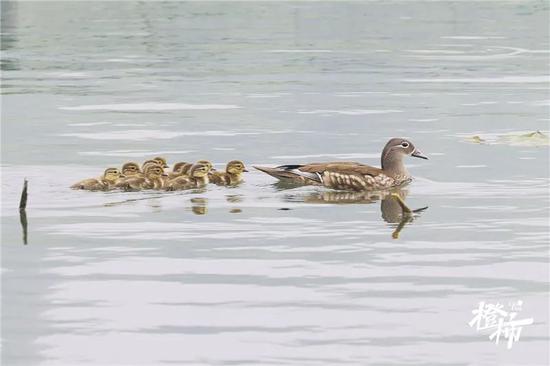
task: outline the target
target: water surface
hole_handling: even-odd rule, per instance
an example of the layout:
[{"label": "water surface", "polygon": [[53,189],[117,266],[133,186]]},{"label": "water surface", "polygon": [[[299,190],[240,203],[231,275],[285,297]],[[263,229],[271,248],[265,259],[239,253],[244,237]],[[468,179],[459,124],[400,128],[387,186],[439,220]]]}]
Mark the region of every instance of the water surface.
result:
[{"label": "water surface", "polygon": [[[509,144],[504,136],[549,130],[548,3],[534,2],[235,3],[60,3],[2,3],[2,365],[221,364],[225,365],[436,364],[447,365],[548,364],[549,154],[545,144]],[[428,208],[405,220],[394,202],[386,197],[357,196],[308,187],[286,188],[260,172],[248,172],[242,185],[232,188],[210,186],[203,190],[170,193],[148,192],[77,192],[66,188],[76,180],[99,175],[105,167],[162,155],[171,161],[209,159],[220,169],[229,160],[240,159],[250,166],[330,160],[356,160],[377,166],[382,145],[392,136],[408,136],[431,160],[411,159],[406,163],[416,180],[400,193],[412,209]],[[523,300],[522,317],[533,317],[536,323],[523,329],[520,341],[509,351],[466,325],[479,301],[507,302]],[[24,177],[30,183],[27,242],[25,246],[17,206]],[[477,135],[488,143],[474,142]]]}]

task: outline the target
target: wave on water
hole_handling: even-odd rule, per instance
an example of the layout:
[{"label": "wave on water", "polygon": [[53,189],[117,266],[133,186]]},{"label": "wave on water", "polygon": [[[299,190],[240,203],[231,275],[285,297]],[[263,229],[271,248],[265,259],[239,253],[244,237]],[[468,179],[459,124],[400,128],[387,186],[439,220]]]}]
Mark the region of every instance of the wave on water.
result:
[{"label": "wave on water", "polygon": [[88,123],[69,123],[68,126],[75,127],[87,127],[103,125],[110,125],[113,123],[109,122],[90,122]]},{"label": "wave on water", "polygon": [[52,72],[45,74],[48,76],[60,78],[73,79],[81,79],[90,78],[93,76],[88,73],[80,72],[72,72],[66,71],[68,72]]},{"label": "wave on water", "polygon": [[267,50],[264,52],[271,53],[330,53],[334,52],[332,50],[322,49],[276,49],[272,50]]},{"label": "wave on water", "polygon": [[432,83],[500,83],[550,83],[550,75],[540,75],[538,76],[508,76],[496,77],[474,78],[440,78],[418,79],[403,79],[400,81],[409,82]]},{"label": "wave on water", "polygon": [[379,153],[374,154],[354,153],[350,153],[346,154],[322,154],[300,155],[287,155],[273,156],[269,158],[276,159],[295,159],[316,158],[324,158],[347,159],[368,159],[373,158],[377,159],[381,157]]},{"label": "wave on water", "polygon": [[142,157],[158,155],[179,154],[186,154],[195,152],[195,150],[177,151],[161,151],[139,150],[111,150],[109,151],[96,151],[82,152],[78,152],[79,155],[92,156],[101,156],[124,157]]},{"label": "wave on water", "polygon": [[253,135],[276,134],[282,134],[309,133],[309,131],[277,130],[261,130],[239,131],[212,130],[210,131],[182,131],[160,130],[135,129],[133,130],[123,130],[92,132],[81,132],[57,134],[56,136],[69,137],[74,137],[93,140],[116,140],[145,141],[155,139],[170,139],[185,136],[202,136],[206,137],[219,136],[234,136]]},{"label": "wave on water", "polygon": [[298,114],[320,114],[329,115],[333,114],[348,115],[361,115],[380,114],[397,113],[401,113],[401,110],[374,110],[360,109],[338,110],[332,110],[324,109],[322,110],[300,111],[299,110]]},{"label": "wave on water", "polygon": [[464,40],[477,40],[496,39],[506,39],[506,37],[502,36],[442,36],[439,38],[443,39],[447,39]]},{"label": "wave on water", "polygon": [[215,110],[238,109],[242,107],[235,105],[213,104],[198,104],[176,103],[152,103],[131,103],[113,104],[91,105],[70,106],[60,107],[58,108],[62,110],[83,111],[103,110],[114,111],[158,111],[181,110]]}]

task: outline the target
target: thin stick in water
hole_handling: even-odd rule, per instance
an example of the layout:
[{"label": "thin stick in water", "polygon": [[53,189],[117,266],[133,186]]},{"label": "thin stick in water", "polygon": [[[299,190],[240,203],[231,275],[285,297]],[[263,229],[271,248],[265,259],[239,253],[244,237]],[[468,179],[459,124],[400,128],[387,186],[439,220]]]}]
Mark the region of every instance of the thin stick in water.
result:
[{"label": "thin stick in water", "polygon": [[19,206],[19,210],[24,210],[26,209],[28,193],[27,195],[28,182],[27,179],[24,179],[24,183],[22,192]]}]

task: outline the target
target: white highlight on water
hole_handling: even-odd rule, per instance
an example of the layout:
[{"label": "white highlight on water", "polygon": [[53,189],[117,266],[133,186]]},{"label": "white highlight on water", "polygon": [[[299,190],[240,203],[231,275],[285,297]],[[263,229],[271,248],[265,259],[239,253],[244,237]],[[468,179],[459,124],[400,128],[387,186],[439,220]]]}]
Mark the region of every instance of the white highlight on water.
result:
[{"label": "white highlight on water", "polygon": [[175,103],[161,103],[148,102],[144,103],[131,103],[113,104],[91,105],[69,106],[58,108],[62,110],[85,111],[99,110],[120,111],[157,111],[180,110],[218,110],[237,109],[242,107],[235,105],[213,104],[197,104]]}]

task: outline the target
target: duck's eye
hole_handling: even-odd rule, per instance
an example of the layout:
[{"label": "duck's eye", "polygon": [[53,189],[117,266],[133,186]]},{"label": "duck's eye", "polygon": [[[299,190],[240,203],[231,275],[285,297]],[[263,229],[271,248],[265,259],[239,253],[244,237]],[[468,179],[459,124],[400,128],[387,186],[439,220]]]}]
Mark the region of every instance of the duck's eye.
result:
[{"label": "duck's eye", "polygon": [[409,147],[409,143],[407,142],[402,142],[401,145],[403,148],[407,148]]}]

